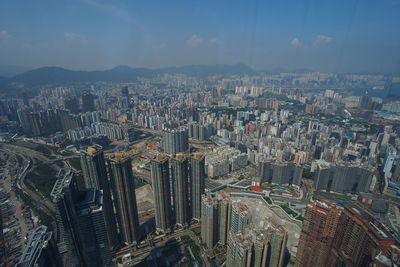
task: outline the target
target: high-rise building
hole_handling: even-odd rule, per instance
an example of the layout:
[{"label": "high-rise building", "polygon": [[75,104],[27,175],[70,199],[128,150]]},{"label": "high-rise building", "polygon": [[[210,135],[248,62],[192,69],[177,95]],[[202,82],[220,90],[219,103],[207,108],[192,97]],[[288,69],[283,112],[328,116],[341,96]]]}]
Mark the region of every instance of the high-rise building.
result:
[{"label": "high-rise building", "polygon": [[58,235],[57,246],[58,250],[62,257],[63,266],[79,266],[83,259],[79,245],[80,245],[76,228],[75,221],[76,216],[75,203],[76,196],[78,192],[77,189],[76,181],[74,172],[70,169],[61,169],[58,175],[54,186],[50,194],[56,210],[56,221]]},{"label": "high-rise building", "polygon": [[30,134],[32,130],[32,125],[29,117],[29,113],[30,113],[29,109],[25,107],[26,108],[19,109],[18,108],[17,113],[20,125],[22,128],[24,134]]},{"label": "high-rise building", "polygon": [[166,154],[174,155],[180,152],[184,152],[188,151],[189,147],[188,134],[188,129],[184,128],[179,128],[177,129],[165,129],[162,133],[162,146],[163,152],[168,153]]},{"label": "high-rise building", "polygon": [[191,213],[191,217],[194,219],[200,220],[201,216],[201,195],[204,194],[205,186],[205,158],[203,154],[199,153],[192,153],[190,160],[190,193]]},{"label": "high-rise building", "polygon": [[245,233],[235,233],[230,232],[228,238],[226,260],[226,266],[241,267],[282,267],[284,264],[284,258],[288,234],[281,226],[272,226],[264,229],[250,229]]},{"label": "high-rise building", "polygon": [[121,95],[126,97],[129,96],[129,91],[128,86],[125,86],[121,88]]},{"label": "high-rise building", "polygon": [[230,229],[232,233],[232,234],[243,233],[244,229],[249,223],[251,219],[251,215],[249,211],[249,207],[245,204],[239,201],[235,201],[231,203],[231,208]]},{"label": "high-rise building", "polygon": [[210,195],[202,195],[201,216],[201,237],[203,241],[210,250],[215,246],[218,241],[218,200]]},{"label": "high-rise building", "polygon": [[231,214],[230,216],[231,209],[229,196],[225,194],[221,193],[219,194],[215,194],[218,199],[218,239],[221,244],[225,245],[227,241],[227,238],[230,227],[230,220]]},{"label": "high-rise building", "polygon": [[305,213],[303,225],[298,247],[298,251],[296,255],[296,266],[300,267],[307,266],[311,267],[314,266],[325,266],[336,230],[341,212],[341,209],[326,202],[315,201],[317,202],[308,205]]},{"label": "high-rise building", "polygon": [[90,188],[103,189],[104,187],[108,187],[107,172],[106,167],[103,150],[101,146],[97,145],[92,145],[81,151],[81,163],[85,185],[86,188]]},{"label": "high-rise building", "polygon": [[140,237],[139,223],[135,189],[134,177],[132,172],[131,159],[128,157],[124,157],[123,153],[116,153],[114,158],[110,160],[112,183],[118,223],[121,240],[126,244],[133,244],[137,243]]},{"label": "high-rise building", "polygon": [[252,267],[253,249],[253,244],[252,240],[248,238],[244,238],[242,234],[235,234],[231,233],[228,237],[227,251],[226,258],[226,266],[237,267]]},{"label": "high-rise building", "polygon": [[203,124],[205,125],[198,123],[191,123],[190,125],[189,123],[188,133],[190,138],[201,140],[206,140],[210,138],[215,132],[214,127],[214,125],[210,123],[208,124]]},{"label": "high-rise building", "polygon": [[94,188],[102,191],[103,199],[104,199],[103,204],[107,213],[106,217],[108,230],[107,232],[111,248],[116,248],[119,244],[115,217],[113,205],[111,196],[111,192],[103,150],[100,145],[93,145],[95,146],[90,146],[81,152],[81,164],[86,188]]},{"label": "high-rise building", "polygon": [[172,201],[171,196],[170,181],[169,168],[168,157],[162,154],[158,154],[155,159],[151,161],[151,174],[153,191],[154,195],[155,209],[155,213],[156,228],[158,231],[167,232],[171,229],[173,220],[172,215],[173,215],[172,210],[171,203]]},{"label": "high-rise building", "polygon": [[388,255],[390,250],[396,243],[393,233],[387,226],[383,224],[368,211],[364,208],[357,205],[346,205],[339,219],[337,228],[328,260],[328,264],[325,266],[394,266],[392,265],[377,265],[376,262],[378,255]]},{"label": "high-rise building", "polygon": [[16,265],[18,267],[57,267],[62,264],[59,255],[55,242],[53,238],[53,233],[48,231],[47,226],[41,225],[33,230],[29,235],[27,243],[25,247],[22,255],[19,261]]},{"label": "high-rise building", "polygon": [[356,204],[347,205],[342,208],[338,206],[333,202],[326,202],[316,201],[307,207],[302,231],[300,237],[297,255],[296,256],[296,266],[326,266],[330,267],[337,266],[392,266],[395,261],[399,262],[397,255],[399,255],[399,250],[394,232],[365,208]]},{"label": "high-rise building", "polygon": [[56,213],[58,237],[57,248],[62,257],[62,262],[63,266],[114,266],[111,254],[113,248],[110,241],[110,233],[112,230],[107,219],[108,213],[107,208],[104,204],[104,198],[101,190],[91,189],[87,189],[80,192],[77,188],[74,174],[71,169],[61,169],[51,193],[56,209]]},{"label": "high-rise building", "polygon": [[319,164],[314,183],[317,190],[322,190],[338,192],[351,192],[355,193],[362,192],[368,192],[372,182],[373,174],[369,169],[353,166],[339,165],[335,166]]},{"label": "high-rise building", "polygon": [[270,245],[271,249],[271,254],[269,264],[269,266],[279,266],[279,267],[283,266],[284,262],[285,251],[287,242],[288,236],[287,232],[281,227],[279,227],[271,233]]},{"label": "high-rise building", "polygon": [[79,101],[77,97],[73,96],[74,97],[65,98],[64,101],[64,108],[75,114],[79,113],[80,109]]},{"label": "high-rise building", "polygon": [[92,267],[105,266],[116,266],[112,259],[112,248],[110,245],[108,235],[109,228],[107,224],[107,212],[104,206],[103,197],[101,190],[92,189],[88,189],[83,191],[79,192],[75,205],[77,217],[76,218],[76,223],[80,246],[81,251],[85,265],[84,266]]},{"label": "high-rise building", "polygon": [[264,161],[259,164],[258,177],[260,178],[256,178],[262,180],[258,182],[264,183],[287,184],[292,185],[290,184],[300,185],[302,174],[303,168],[293,163],[284,162],[280,162],[276,163],[271,161]]},{"label": "high-rise building", "polygon": [[81,110],[84,112],[93,111],[95,110],[94,99],[94,95],[90,93],[84,93],[80,96],[80,100]]},{"label": "high-rise building", "polygon": [[189,175],[188,176],[189,168],[188,160],[183,153],[178,153],[175,157],[171,158],[171,176],[173,183],[174,209],[175,214],[176,224],[183,226],[186,226],[189,222],[189,187],[188,183]]}]

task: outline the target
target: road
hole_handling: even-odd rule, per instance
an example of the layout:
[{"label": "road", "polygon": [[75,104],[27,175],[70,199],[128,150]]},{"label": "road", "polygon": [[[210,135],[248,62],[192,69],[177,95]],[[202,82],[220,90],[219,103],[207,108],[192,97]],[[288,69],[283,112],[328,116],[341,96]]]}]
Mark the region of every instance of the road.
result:
[{"label": "road", "polygon": [[[3,150],[9,153],[18,154],[29,160],[29,162],[22,172],[21,172],[17,178],[17,187],[23,191],[27,195],[37,204],[34,206],[40,209],[53,218],[52,214],[54,214],[55,210],[53,203],[49,200],[44,198],[38,193],[30,189],[25,185],[25,181],[26,175],[34,170],[35,168],[34,162],[38,159],[43,162],[51,161],[48,158],[37,152],[33,150],[7,144],[3,146]],[[53,165],[55,169],[59,169],[58,165]]]},{"label": "road", "polygon": [[[24,158],[26,162],[23,168],[16,178],[16,185],[22,192],[24,194],[29,197],[32,203],[25,203],[32,207],[38,209],[46,214],[52,218],[53,224],[54,229],[55,227],[55,217],[54,219],[55,209],[53,203],[49,200],[42,197],[39,193],[32,190],[28,188],[25,184],[25,179],[28,173],[34,170],[35,166],[34,164],[38,162],[49,162],[50,159],[35,151],[30,149],[12,145],[8,144],[2,144],[1,149],[6,153],[18,155]],[[59,167],[54,164],[53,167],[59,169]]]},{"label": "road", "polygon": [[[116,256],[121,256],[127,253],[133,253],[133,255],[136,255],[150,251],[151,249],[155,247],[156,248],[163,247],[170,239],[175,238],[181,237],[187,235],[199,246],[200,246],[199,239],[190,229],[185,229],[185,230],[177,232],[167,235],[161,239],[162,241],[155,242],[153,241],[148,237],[146,238],[147,246],[143,248],[139,249],[131,247],[126,247],[119,250],[116,254]],[[190,228],[193,229],[199,227],[199,225],[195,225],[197,226]]]}]

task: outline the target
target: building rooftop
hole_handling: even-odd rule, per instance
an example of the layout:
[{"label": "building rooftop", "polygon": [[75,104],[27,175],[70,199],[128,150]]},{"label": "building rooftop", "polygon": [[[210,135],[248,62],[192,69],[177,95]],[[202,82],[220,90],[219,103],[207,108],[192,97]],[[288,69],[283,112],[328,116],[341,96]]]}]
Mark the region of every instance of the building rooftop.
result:
[{"label": "building rooftop", "polygon": [[42,249],[45,248],[52,235],[51,232],[47,232],[47,226],[41,225],[32,231],[29,236],[27,244],[23,253],[19,261],[16,266],[21,267],[32,266],[36,266],[38,260],[41,254]]},{"label": "building rooftop", "polygon": [[184,160],[185,158],[185,157],[184,153],[178,153],[175,155],[175,159],[178,160]]},{"label": "building rooftop", "polygon": [[57,176],[57,179],[52,190],[50,194],[51,197],[55,198],[59,197],[62,192],[63,188],[68,187],[74,175],[74,173],[72,169],[70,168],[61,168]]},{"label": "building rooftop", "polygon": [[96,145],[88,146],[84,152],[85,153],[89,155],[94,155],[98,153],[103,150],[102,146],[95,144]]},{"label": "building rooftop", "polygon": [[77,211],[79,215],[83,215],[87,214],[92,211],[101,210],[103,202],[102,193],[101,191],[94,189],[88,189],[81,192],[80,193],[80,199],[78,203],[76,205]]},{"label": "building rooftop", "polygon": [[195,159],[201,159],[205,156],[201,153],[197,152],[196,153],[192,153],[191,157]]},{"label": "building rooftop", "polygon": [[367,232],[372,233],[381,240],[384,239],[394,239],[396,235],[393,230],[392,230],[381,222],[380,220],[367,210],[363,208],[356,204],[345,206],[345,211],[355,222],[364,227]]},{"label": "building rooftop", "polygon": [[160,163],[165,161],[169,159],[168,158],[165,154],[160,153],[158,154],[157,154],[155,158],[154,157],[153,161],[158,162]]}]

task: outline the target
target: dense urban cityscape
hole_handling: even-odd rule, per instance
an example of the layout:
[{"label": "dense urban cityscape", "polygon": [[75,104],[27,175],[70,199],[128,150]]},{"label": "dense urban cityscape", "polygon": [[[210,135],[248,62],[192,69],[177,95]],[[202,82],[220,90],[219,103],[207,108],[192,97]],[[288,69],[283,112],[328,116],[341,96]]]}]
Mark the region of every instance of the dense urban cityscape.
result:
[{"label": "dense urban cityscape", "polygon": [[33,1],[1,0],[0,5],[0,267],[377,267],[400,267],[400,0],[334,0],[259,1],[221,0],[216,1],[48,0]]},{"label": "dense urban cityscape", "polygon": [[[9,265],[32,266],[42,261],[51,266],[265,266],[396,266],[399,262],[398,236],[400,229],[400,172],[398,110],[399,103],[393,95],[400,87],[399,78],[379,75],[339,75],[324,73],[282,73],[270,75],[195,78],[184,75],[163,75],[130,83],[107,82],[39,88],[36,95],[1,98],[1,173],[2,261]],[[358,96],[357,89],[362,85],[368,92]]]}]

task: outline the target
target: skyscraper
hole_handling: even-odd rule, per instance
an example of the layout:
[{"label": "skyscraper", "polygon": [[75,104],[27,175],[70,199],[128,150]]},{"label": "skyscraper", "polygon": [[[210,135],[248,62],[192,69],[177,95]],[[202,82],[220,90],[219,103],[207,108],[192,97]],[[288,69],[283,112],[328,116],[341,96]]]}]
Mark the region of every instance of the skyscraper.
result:
[{"label": "skyscraper", "polygon": [[205,158],[203,154],[199,153],[192,153],[190,160],[190,192],[191,214],[192,218],[195,219],[200,220],[201,216],[201,195],[204,194],[205,186]]},{"label": "skyscraper", "polygon": [[54,186],[50,194],[56,210],[56,215],[58,236],[57,245],[60,254],[61,254],[64,267],[65,266],[78,266],[83,259],[79,245],[79,241],[75,223],[76,219],[75,201],[77,193],[77,187],[74,172],[70,169],[61,169],[58,175]]},{"label": "skyscraper", "polygon": [[103,199],[104,199],[103,204],[107,213],[106,217],[108,230],[107,232],[111,248],[116,248],[119,244],[115,217],[113,205],[111,195],[110,184],[108,178],[106,164],[103,151],[100,145],[88,146],[87,149],[82,151],[81,156],[81,164],[86,188],[94,188],[102,191]]},{"label": "skyscraper", "polygon": [[232,234],[243,233],[245,227],[249,224],[251,217],[251,215],[249,211],[249,207],[245,204],[239,201],[235,201],[231,203],[231,210],[230,229],[232,233]]},{"label": "skyscraper", "polygon": [[17,113],[20,125],[22,128],[24,134],[30,134],[32,131],[32,125],[29,116],[30,111],[28,108],[24,107],[25,108],[19,109],[18,108]]},{"label": "skyscraper", "polygon": [[244,238],[242,234],[235,234],[231,233],[228,237],[227,251],[226,260],[226,266],[235,267],[252,267],[252,262],[253,244],[252,240],[248,238]]},{"label": "skyscraper", "polygon": [[65,98],[64,101],[64,108],[75,114],[79,113],[80,109],[79,101],[77,97],[73,96],[74,97]]},{"label": "skyscraper", "polygon": [[101,190],[92,189],[88,189],[83,191],[79,192],[75,205],[77,214],[76,221],[77,230],[79,238],[80,246],[85,265],[89,267],[108,266],[115,266],[112,260],[112,255],[111,253],[112,249],[109,242],[108,234],[109,228],[107,224],[107,212],[103,205],[103,196]]},{"label": "skyscraper", "polygon": [[287,232],[280,226],[273,226],[263,229],[250,229],[245,233],[237,233],[235,234],[231,232],[228,237],[226,261],[226,266],[239,267],[282,267],[284,264],[284,258],[287,241]]},{"label": "skyscraper", "polygon": [[281,227],[277,227],[271,234],[270,244],[271,250],[271,254],[270,259],[269,266],[283,266],[285,253],[285,250],[287,242],[287,237],[288,239],[287,232]]},{"label": "skyscraper", "polygon": [[218,239],[220,243],[225,245],[227,241],[227,237],[230,227],[230,215],[231,209],[229,196],[222,193],[220,193],[215,195],[218,199],[218,228],[219,226],[218,235]]},{"label": "skyscraper", "polygon": [[56,209],[56,216],[59,236],[57,245],[59,251],[62,256],[63,266],[114,266],[111,254],[112,249],[110,241],[110,226],[107,219],[108,213],[107,208],[103,204],[104,199],[101,190],[92,189],[88,189],[81,191],[77,190],[74,172],[70,169],[61,169],[51,193]]},{"label": "skyscraper", "polygon": [[177,129],[167,129],[162,132],[162,146],[163,152],[168,153],[166,154],[174,155],[180,152],[185,152],[189,149],[188,134],[188,129],[186,128],[181,128]]},{"label": "skyscraper", "polygon": [[364,208],[354,204],[352,205],[346,205],[339,219],[337,229],[332,244],[327,266],[385,266],[384,264],[377,265],[375,261],[379,254],[388,255],[390,247],[396,244],[394,233],[385,225],[381,223],[379,219],[374,217],[371,213]]},{"label": "skyscraper", "polygon": [[81,110],[84,112],[90,111],[94,111],[95,110],[94,99],[94,95],[90,93],[83,93],[80,98]]},{"label": "skyscraper", "polygon": [[261,179],[261,183],[289,184],[301,185],[300,184],[303,170],[302,167],[293,163],[285,162],[286,163],[280,162],[264,161],[259,164],[258,175]]},{"label": "skyscraper", "polygon": [[105,163],[104,154],[101,145],[94,145],[88,147],[81,152],[81,164],[86,188],[90,188],[103,189],[104,187],[108,187],[107,172]]},{"label": "skyscraper", "polygon": [[210,250],[214,247],[218,240],[218,203],[217,199],[209,195],[202,195],[201,216],[201,237],[204,243],[205,243]]},{"label": "skyscraper", "polygon": [[110,160],[111,171],[114,196],[116,207],[119,230],[122,240],[126,244],[136,244],[140,237],[138,214],[133,173],[132,174],[131,159],[128,157],[124,157],[123,153],[116,153],[115,157]]},{"label": "skyscraper", "polygon": [[174,208],[176,224],[183,226],[187,225],[189,221],[189,193],[188,178],[189,167],[188,160],[183,153],[178,153],[175,157],[171,158],[171,173],[173,184]]},{"label": "skyscraper", "polygon": [[314,204],[309,204],[307,207],[304,219],[302,230],[300,237],[297,255],[296,256],[296,266],[302,267],[305,266],[323,266],[326,264],[333,238],[334,237],[341,211],[341,210],[325,202],[316,201]]},{"label": "skyscraper", "polygon": [[151,172],[152,182],[154,197],[156,214],[155,217],[156,225],[156,229],[163,232],[168,232],[172,226],[172,218],[171,197],[169,169],[168,157],[159,153],[156,158],[151,161]]},{"label": "skyscraper", "polygon": [[314,183],[316,190],[322,190],[338,192],[351,192],[355,193],[362,192],[368,192],[372,182],[373,178],[373,172],[367,168],[363,168],[358,166],[346,165],[324,165],[320,164],[316,173]]}]

